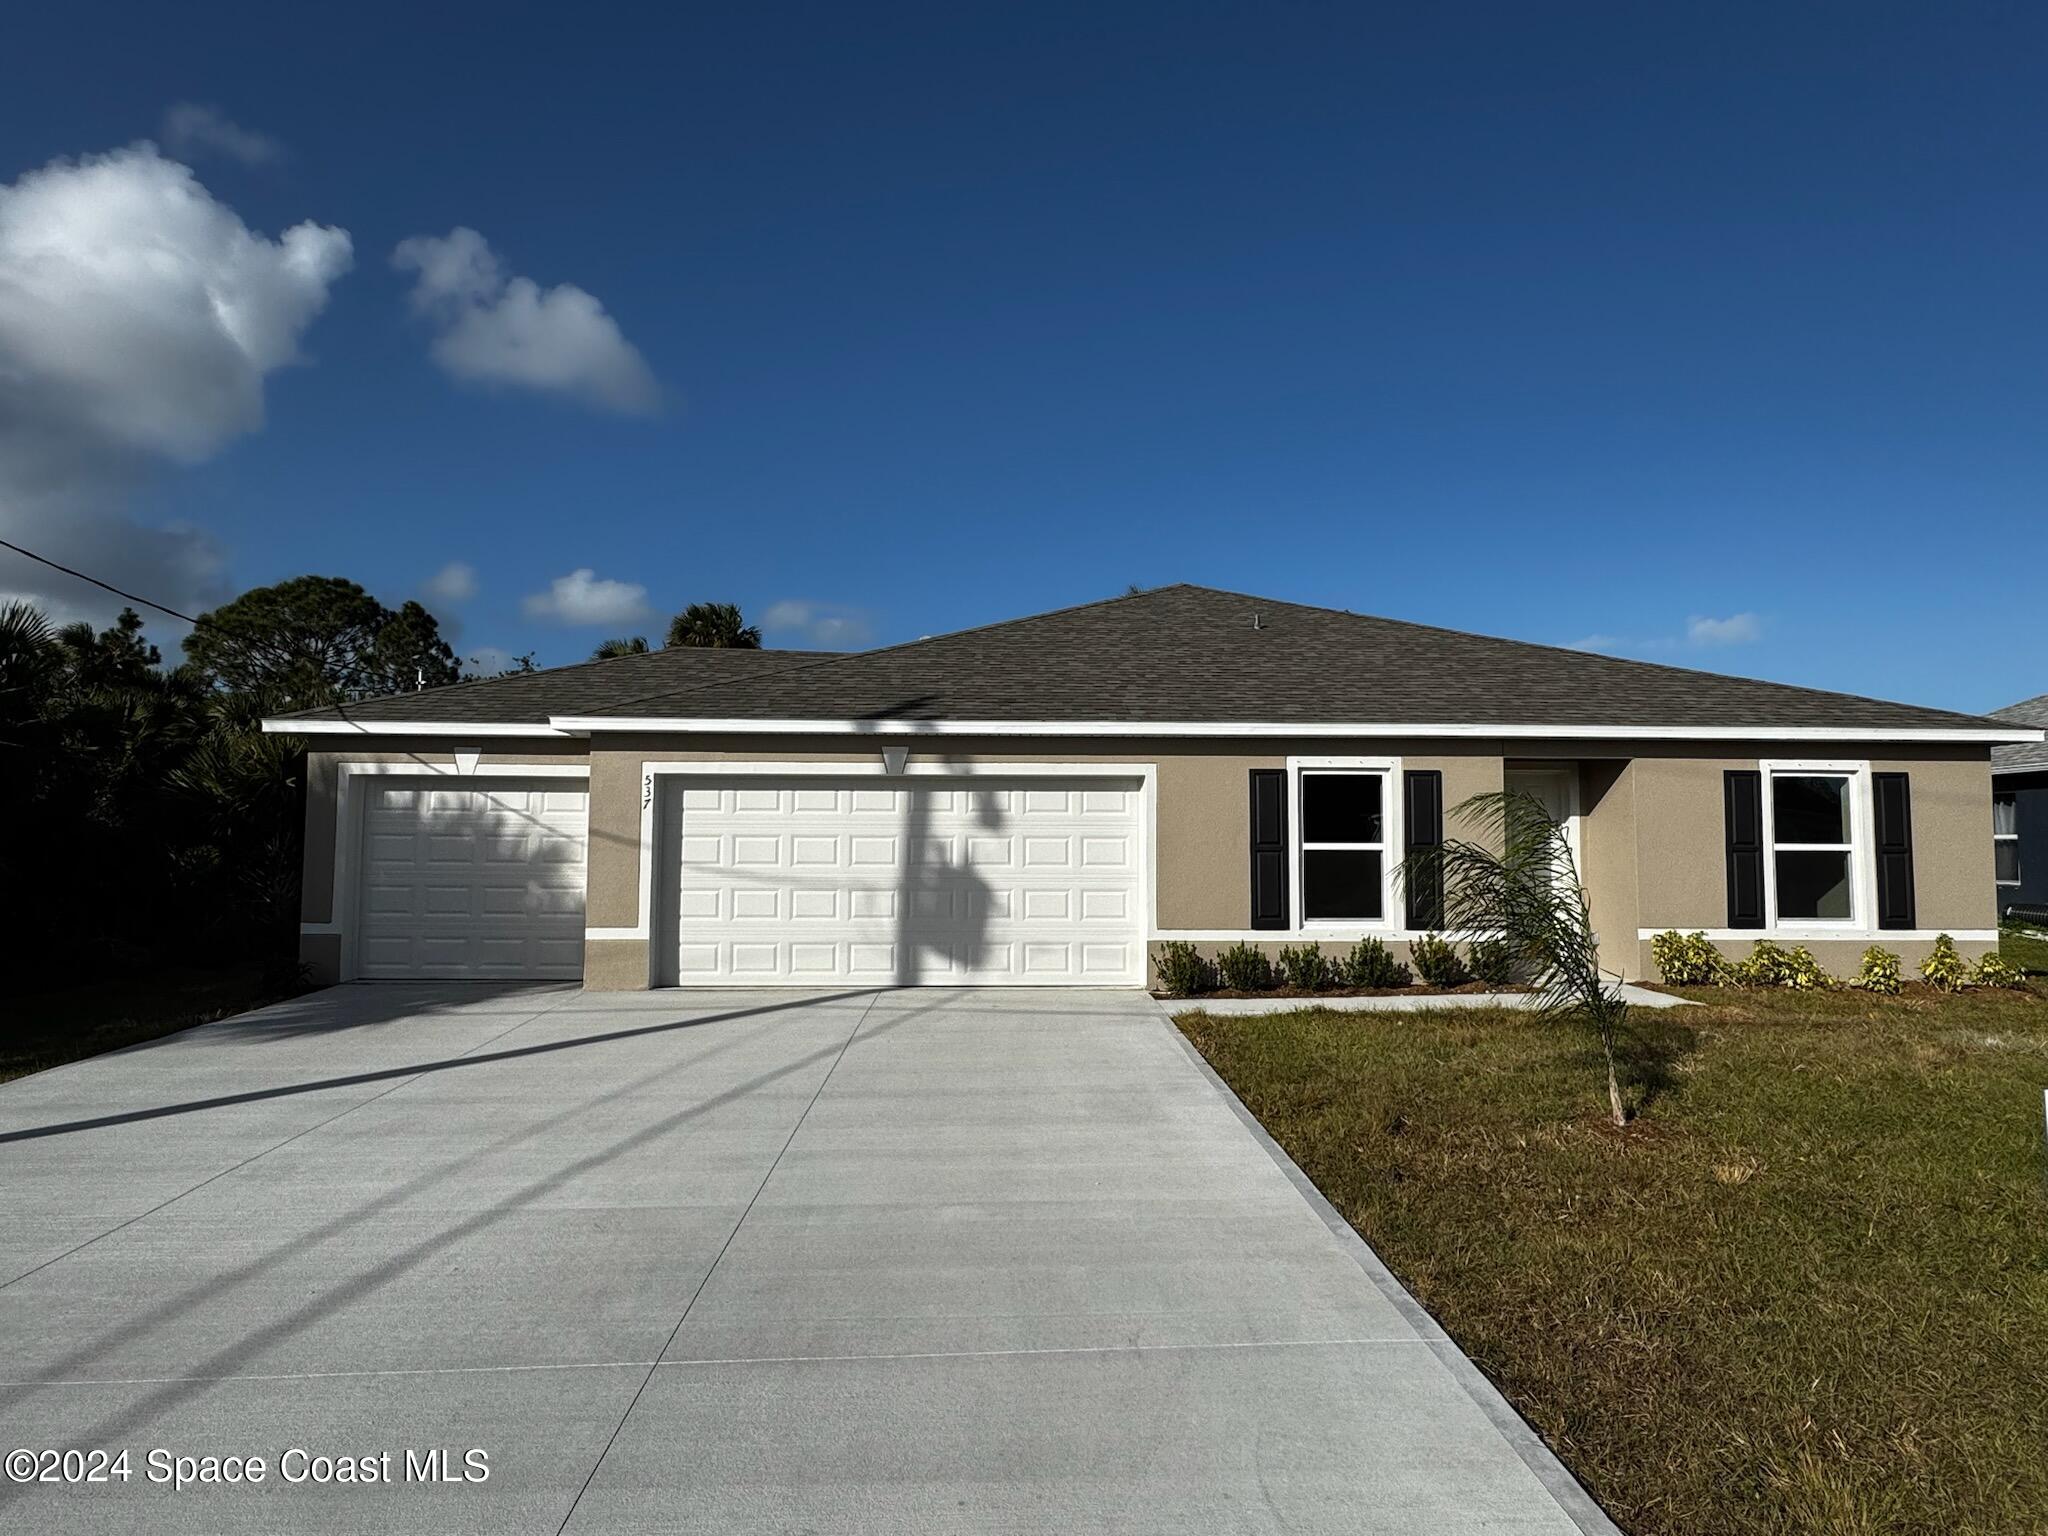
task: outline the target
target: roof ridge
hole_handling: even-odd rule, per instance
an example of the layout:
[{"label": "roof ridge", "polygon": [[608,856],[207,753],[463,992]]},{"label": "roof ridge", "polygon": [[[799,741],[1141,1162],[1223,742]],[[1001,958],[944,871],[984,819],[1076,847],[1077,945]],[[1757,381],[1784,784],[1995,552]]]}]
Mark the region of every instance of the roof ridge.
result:
[{"label": "roof ridge", "polygon": [[[1043,612],[1019,616],[863,650],[833,653],[816,653],[820,660],[812,665],[884,657],[919,646],[961,638],[1011,626],[1107,606],[1172,590],[1200,590],[1187,583],[1175,583],[1134,592],[1127,592]],[[735,686],[746,680],[737,678],[723,678],[694,685],[689,691]],[[670,690],[657,691],[620,701],[612,708],[620,708],[666,695]],[[786,674],[812,669],[808,666],[788,669]]]}]

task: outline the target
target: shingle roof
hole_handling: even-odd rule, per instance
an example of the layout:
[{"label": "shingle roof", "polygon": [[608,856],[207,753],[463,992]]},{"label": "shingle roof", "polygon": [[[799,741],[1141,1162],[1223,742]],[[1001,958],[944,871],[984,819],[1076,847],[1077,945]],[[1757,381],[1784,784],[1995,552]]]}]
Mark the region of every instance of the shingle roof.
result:
[{"label": "shingle roof", "polygon": [[546,724],[552,715],[584,712],[616,701],[646,697],[652,689],[679,700],[692,689],[743,677],[756,677],[832,654],[801,651],[678,647],[451,685],[364,701],[341,708],[326,707],[295,712],[280,719],[332,720],[345,719],[365,722],[448,722],[464,724]]},{"label": "shingle roof", "polygon": [[1689,670],[1182,585],[728,681],[678,696],[655,689],[636,699],[615,698],[567,713],[590,717],[630,718],[1261,723],[1494,724],[1745,728],[1799,726],[1869,729],[1985,728],[1991,722],[1958,713]]},{"label": "shingle roof", "polygon": [[996,722],[1364,724],[1706,729],[1813,727],[1873,731],[1989,728],[1998,723],[1964,714],[1658,665],[1181,584],[857,654],[691,650],[658,652],[352,705],[347,717],[365,722],[545,723],[550,717],[592,720],[910,720]]},{"label": "shingle roof", "polygon": [[[2033,744],[1996,746],[1991,750],[1993,772],[2048,770],[2048,741]],[[2048,694],[2043,694],[2014,704],[1993,712],[1993,718],[2025,725],[2048,727]]]}]

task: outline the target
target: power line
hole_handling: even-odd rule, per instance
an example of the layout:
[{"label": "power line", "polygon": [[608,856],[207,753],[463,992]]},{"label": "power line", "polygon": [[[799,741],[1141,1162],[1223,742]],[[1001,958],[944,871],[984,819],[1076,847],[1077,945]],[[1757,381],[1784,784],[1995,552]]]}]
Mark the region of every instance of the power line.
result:
[{"label": "power line", "polygon": [[194,618],[167,606],[120,588],[4,539],[0,539],[0,546],[51,568],[100,588],[108,592],[175,618],[196,628],[203,622],[203,618]]}]

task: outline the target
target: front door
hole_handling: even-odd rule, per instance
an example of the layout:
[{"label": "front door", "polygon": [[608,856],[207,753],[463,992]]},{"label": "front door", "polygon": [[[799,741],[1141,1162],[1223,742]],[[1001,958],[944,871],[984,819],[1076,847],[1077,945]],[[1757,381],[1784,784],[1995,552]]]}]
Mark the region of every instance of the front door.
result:
[{"label": "front door", "polygon": [[1509,768],[1505,774],[1505,787],[1508,791],[1529,794],[1541,802],[1552,818],[1564,827],[1575,870],[1582,886],[1586,876],[1581,848],[1577,770],[1572,767]]}]

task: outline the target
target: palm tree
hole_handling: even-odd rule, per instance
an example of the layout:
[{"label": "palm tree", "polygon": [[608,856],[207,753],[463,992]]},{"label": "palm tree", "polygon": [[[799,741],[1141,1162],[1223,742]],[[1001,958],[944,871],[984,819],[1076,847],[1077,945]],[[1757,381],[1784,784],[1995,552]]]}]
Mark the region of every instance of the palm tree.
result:
[{"label": "palm tree", "polygon": [[645,636],[634,636],[629,638],[621,637],[608,639],[599,644],[593,654],[593,659],[609,659],[622,656],[644,654],[650,650]]},{"label": "palm tree", "polygon": [[1478,841],[1448,840],[1439,847],[1417,849],[1402,868],[1403,879],[1419,889],[1441,893],[1443,923],[1447,928],[1506,940],[1536,987],[1538,1009],[1545,1018],[1583,1020],[1597,1035],[1605,1057],[1610,1110],[1616,1126],[1628,1124],[1617,1072],[1617,1047],[1629,1010],[1620,993],[1621,978],[1602,971],[1587,900],[1565,830],[1537,798],[1522,792],[1502,791],[1476,795],[1453,808],[1452,817],[1471,826]]},{"label": "palm tree", "polygon": [[746,625],[739,607],[733,604],[715,603],[692,603],[672,619],[665,644],[670,647],[734,648],[761,649],[762,639],[759,627]]}]

